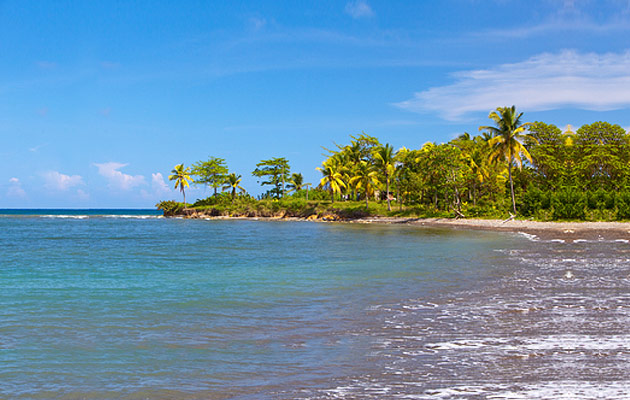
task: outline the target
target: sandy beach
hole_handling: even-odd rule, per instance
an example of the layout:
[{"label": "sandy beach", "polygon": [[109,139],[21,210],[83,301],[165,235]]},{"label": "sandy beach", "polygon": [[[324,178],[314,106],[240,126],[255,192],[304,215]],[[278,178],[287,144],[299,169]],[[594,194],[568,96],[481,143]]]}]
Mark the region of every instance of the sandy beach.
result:
[{"label": "sandy beach", "polygon": [[521,232],[536,236],[542,239],[561,239],[566,241],[581,240],[630,240],[630,223],[626,222],[545,222],[526,220],[512,220],[508,221],[493,219],[463,219],[429,218],[422,219],[412,218],[401,218],[373,217],[349,221],[355,223],[400,223],[431,227],[474,230],[486,230],[510,232]]}]

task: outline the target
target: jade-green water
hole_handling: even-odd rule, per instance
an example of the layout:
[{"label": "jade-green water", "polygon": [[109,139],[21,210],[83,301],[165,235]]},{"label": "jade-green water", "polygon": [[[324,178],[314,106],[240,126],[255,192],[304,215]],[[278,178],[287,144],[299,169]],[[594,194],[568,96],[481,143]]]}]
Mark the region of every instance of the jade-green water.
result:
[{"label": "jade-green water", "polygon": [[[589,388],[597,394],[602,382],[588,367],[590,362],[611,369],[605,390],[627,390],[627,353],[609,353],[618,348],[626,352],[626,307],[609,316],[594,307],[619,303],[623,308],[627,287],[626,243],[538,243],[519,235],[440,230],[398,225],[360,225],[299,222],[209,221],[158,218],[138,212],[111,214],[96,211],[46,215],[0,215],[0,399],[115,399],[480,398],[489,394],[524,393],[527,398],[545,398],[556,385],[569,394],[574,388]],[[598,265],[581,262],[595,245],[604,256]],[[578,374],[562,376],[566,363],[572,363]],[[564,279],[567,268],[573,270],[574,279]],[[608,355],[595,357],[593,347]],[[587,347],[578,352],[580,337]]]}]

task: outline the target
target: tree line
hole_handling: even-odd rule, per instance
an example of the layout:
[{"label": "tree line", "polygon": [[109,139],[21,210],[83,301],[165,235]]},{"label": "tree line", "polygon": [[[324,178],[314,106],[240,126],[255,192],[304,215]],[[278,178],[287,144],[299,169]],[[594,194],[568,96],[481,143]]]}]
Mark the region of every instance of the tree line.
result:
[{"label": "tree line", "polygon": [[[582,126],[575,132],[569,127],[564,132],[555,125],[542,122],[523,122],[523,115],[514,106],[498,108],[489,114],[490,125],[480,127],[477,136],[465,133],[446,143],[427,142],[419,149],[402,148],[396,151],[392,146],[364,133],[350,137],[350,143],[326,149],[327,157],[318,169],[322,175],[320,182],[311,192],[311,200],[338,202],[363,202],[365,208],[370,209],[370,200],[385,207],[390,214],[413,211],[417,216],[446,215],[461,217],[499,217],[511,213],[543,220],[571,219],[610,220],[630,218],[630,136],[622,127],[605,122],[597,122]],[[229,192],[229,197],[248,196],[240,185],[241,175],[230,173],[224,159],[212,157],[206,161],[198,161],[188,168],[178,164],[169,177],[184,194],[189,182],[212,187],[216,197],[219,189]],[[291,173],[289,162],[286,158],[272,158],[258,163],[252,173],[263,187],[269,187],[261,199],[308,198],[309,183],[305,183],[301,173]]]}]

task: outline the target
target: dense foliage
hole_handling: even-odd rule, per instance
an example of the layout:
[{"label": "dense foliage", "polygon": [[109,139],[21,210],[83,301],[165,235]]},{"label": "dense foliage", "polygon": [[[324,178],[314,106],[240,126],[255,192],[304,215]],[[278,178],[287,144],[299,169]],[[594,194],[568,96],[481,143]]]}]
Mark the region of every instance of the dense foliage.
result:
[{"label": "dense foliage", "polygon": [[[425,143],[420,149],[394,148],[365,133],[350,137],[350,143],[327,150],[329,155],[318,169],[323,175],[316,189],[304,182],[302,174],[291,173],[288,159],[280,158],[261,160],[252,174],[262,179],[261,185],[268,185],[272,188],[257,200],[247,195],[240,185],[240,175],[229,174],[223,159],[212,158],[207,162],[193,163],[193,173],[204,179],[196,181],[215,187],[220,186],[231,194],[218,194],[195,203],[192,208],[213,207],[223,213],[253,210],[273,212],[284,208],[300,215],[317,210],[340,211],[356,215],[362,214],[504,218],[510,213],[541,220],[630,220],[630,135],[618,125],[602,122],[582,126],[575,133],[569,126],[564,132],[556,126],[540,122],[524,122],[514,107],[501,107],[489,114],[494,126],[482,126],[477,137],[465,133],[446,143]],[[170,212],[174,205],[164,201],[161,206]]]}]

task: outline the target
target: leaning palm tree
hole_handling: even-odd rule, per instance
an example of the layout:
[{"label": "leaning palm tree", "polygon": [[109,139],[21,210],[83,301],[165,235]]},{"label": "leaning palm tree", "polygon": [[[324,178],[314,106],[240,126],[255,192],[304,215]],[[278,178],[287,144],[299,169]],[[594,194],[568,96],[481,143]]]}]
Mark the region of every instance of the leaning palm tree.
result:
[{"label": "leaning palm tree", "polygon": [[176,165],[171,172],[173,174],[168,177],[170,181],[175,181],[175,189],[179,188],[183,195],[184,203],[184,209],[186,209],[185,187],[189,187],[189,183],[194,182],[190,176],[191,172],[190,167],[184,167],[184,163]]},{"label": "leaning palm tree", "polygon": [[355,183],[357,190],[360,190],[362,187],[365,194],[366,206],[366,210],[370,207],[368,202],[370,193],[373,193],[373,188],[379,184],[378,177],[378,173],[374,167],[374,166],[366,161],[362,161],[355,167],[353,176],[351,179],[351,183]]},{"label": "leaning palm tree", "polygon": [[379,170],[385,177],[386,189],[387,203],[388,211],[391,211],[390,194],[390,179],[396,171],[395,166],[395,156],[393,146],[386,144],[385,146],[381,146],[376,148],[374,152],[374,158],[376,166]]},{"label": "leaning palm tree", "polygon": [[331,202],[334,203],[334,197],[335,193],[341,193],[341,190],[346,187],[341,170],[343,166],[335,161],[333,157],[322,164],[322,168],[318,167],[317,169],[323,174],[323,176],[320,181],[320,188],[328,187],[331,195]]},{"label": "leaning palm tree", "polygon": [[234,173],[229,173],[225,178],[224,186],[222,187],[222,191],[231,190],[231,194],[232,200],[235,198],[237,190],[243,193],[247,190],[240,186],[240,182],[242,181],[242,176]]},{"label": "leaning palm tree", "polygon": [[494,111],[489,114],[489,118],[493,120],[496,126],[481,126],[479,130],[491,133],[493,137],[487,142],[492,148],[490,155],[491,160],[495,161],[502,158],[506,160],[508,164],[508,174],[514,213],[516,214],[516,209],[513,180],[512,175],[512,167],[515,163],[520,170],[522,167],[522,162],[521,153],[532,163],[532,158],[524,146],[520,141],[527,136],[523,133],[531,123],[521,123],[521,118],[524,113],[517,113],[514,105],[511,107],[499,107]]}]

